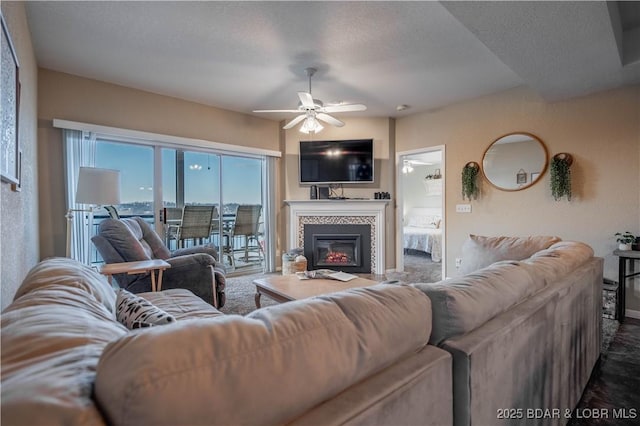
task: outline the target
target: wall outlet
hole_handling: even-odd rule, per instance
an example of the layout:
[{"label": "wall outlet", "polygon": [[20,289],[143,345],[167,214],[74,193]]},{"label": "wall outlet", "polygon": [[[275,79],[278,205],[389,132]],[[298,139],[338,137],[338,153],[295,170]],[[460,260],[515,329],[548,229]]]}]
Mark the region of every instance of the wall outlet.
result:
[{"label": "wall outlet", "polygon": [[461,266],[462,262],[462,258],[455,258],[455,265],[456,269],[459,269]]},{"label": "wall outlet", "polygon": [[459,213],[471,213],[472,210],[471,205],[472,204],[457,204],[456,207],[456,212]]}]

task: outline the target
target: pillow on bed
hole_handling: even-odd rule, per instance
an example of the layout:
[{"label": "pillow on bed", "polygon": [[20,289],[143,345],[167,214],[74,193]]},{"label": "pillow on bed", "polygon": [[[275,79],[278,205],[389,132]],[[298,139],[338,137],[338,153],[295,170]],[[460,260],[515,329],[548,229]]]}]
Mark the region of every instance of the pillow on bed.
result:
[{"label": "pillow on bed", "polygon": [[417,227],[424,228],[431,228],[435,229],[440,227],[441,218],[439,216],[431,215],[426,216],[420,215],[412,215],[408,217],[407,226]]}]

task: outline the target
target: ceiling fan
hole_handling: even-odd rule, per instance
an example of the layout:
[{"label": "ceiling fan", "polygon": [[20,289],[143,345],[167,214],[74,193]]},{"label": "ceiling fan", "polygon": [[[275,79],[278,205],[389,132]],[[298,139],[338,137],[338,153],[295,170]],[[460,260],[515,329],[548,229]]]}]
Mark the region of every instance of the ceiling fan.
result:
[{"label": "ceiling fan", "polygon": [[299,131],[305,133],[316,133],[320,131],[324,128],[319,120],[338,127],[343,127],[345,123],[328,114],[342,112],[365,111],[367,106],[360,104],[349,104],[329,105],[325,106],[322,101],[313,98],[311,92],[311,78],[316,73],[317,69],[311,67],[304,69],[309,79],[309,92],[298,92],[298,96],[300,100],[297,109],[279,110],[254,110],[253,113],[296,113],[300,114],[285,125],[283,129],[290,129],[305,120]]}]

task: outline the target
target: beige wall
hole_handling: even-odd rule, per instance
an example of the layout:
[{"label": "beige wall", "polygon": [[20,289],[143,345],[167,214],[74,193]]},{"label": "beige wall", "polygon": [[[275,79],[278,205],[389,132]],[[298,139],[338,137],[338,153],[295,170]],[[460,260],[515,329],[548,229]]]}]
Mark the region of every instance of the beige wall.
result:
[{"label": "beige wall", "polygon": [[279,150],[279,126],[277,122],[125,87],[40,68],[38,76],[38,119],[39,155],[43,159],[39,164],[41,209],[48,212],[40,220],[41,256],[64,255],[66,233],[63,161],[61,131],[52,127],[53,118],[210,141],[273,150]]},{"label": "beige wall", "polygon": [[[374,184],[344,184],[344,196],[352,198],[374,198],[374,192],[391,192],[394,199],[393,191],[395,184],[395,121],[389,118],[358,118],[341,116],[340,119],[345,122],[345,126],[340,128],[328,125],[317,135],[312,138],[298,130],[298,126],[285,132],[285,150],[283,154],[285,161],[284,176],[285,185],[284,192],[286,200],[309,200],[309,185],[299,185],[299,140],[322,140],[373,139],[375,160],[374,167]],[[395,266],[395,222],[394,203],[389,203],[386,212],[386,268]],[[292,247],[282,247],[287,250]],[[284,241],[288,241],[288,236]]]},{"label": "beige wall", "polygon": [[[484,235],[525,235],[540,234],[557,235],[566,240],[584,241],[593,247],[597,256],[605,257],[605,276],[617,279],[617,259],[611,253],[616,247],[614,232],[627,230],[640,235],[640,86],[604,92],[563,102],[547,103],[528,90],[520,88],[397,120],[397,148],[400,152],[428,146],[446,145],[446,173],[447,275],[456,275],[454,264],[464,240],[469,233]],[[573,171],[573,201],[554,201],[550,193],[548,170],[539,182],[526,190],[514,192],[501,191],[483,181],[479,200],[471,202],[473,210],[471,214],[455,213],[455,205],[462,202],[460,176],[463,165],[470,161],[481,162],[484,151],[497,136],[516,131],[530,132],[546,143],[550,156],[563,151],[574,155]],[[627,288],[627,308],[640,311],[640,279]]]},{"label": "beige wall", "polygon": [[6,307],[12,300],[17,288],[28,271],[39,259],[38,212],[39,212],[37,195],[38,189],[36,125],[37,121],[37,67],[25,11],[24,3],[3,1],[0,5],[17,55],[20,68],[19,73],[21,85],[19,120],[19,146],[22,152],[22,192],[13,192],[9,183],[0,184],[1,199],[0,216],[0,260],[1,308]]}]

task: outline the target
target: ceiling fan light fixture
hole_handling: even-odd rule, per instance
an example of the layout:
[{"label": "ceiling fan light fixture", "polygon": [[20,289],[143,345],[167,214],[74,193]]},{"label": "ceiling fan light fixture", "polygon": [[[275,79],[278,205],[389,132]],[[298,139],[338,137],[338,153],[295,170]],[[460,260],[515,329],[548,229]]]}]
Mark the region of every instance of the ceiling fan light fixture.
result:
[{"label": "ceiling fan light fixture", "polygon": [[299,101],[296,109],[268,110],[253,110],[253,112],[262,113],[296,113],[299,115],[291,120],[282,127],[285,131],[293,128],[302,122],[299,131],[306,134],[321,132],[325,127],[318,121],[321,121],[335,127],[343,127],[345,123],[329,114],[337,113],[365,111],[367,109],[365,105],[361,104],[348,104],[343,101],[338,101],[338,104],[325,106],[321,100],[313,98],[311,90],[311,77],[318,71],[314,68],[310,67],[305,69],[307,75],[309,80],[309,88],[308,92],[297,91]]},{"label": "ceiling fan light fixture", "polygon": [[403,174],[407,174],[413,172],[414,170],[414,169],[409,161],[405,160],[403,164],[402,171]]},{"label": "ceiling fan light fixture", "polygon": [[307,134],[312,133],[318,133],[325,128],[320,123],[314,116],[310,115],[305,120],[303,124],[300,128],[300,132]]}]

